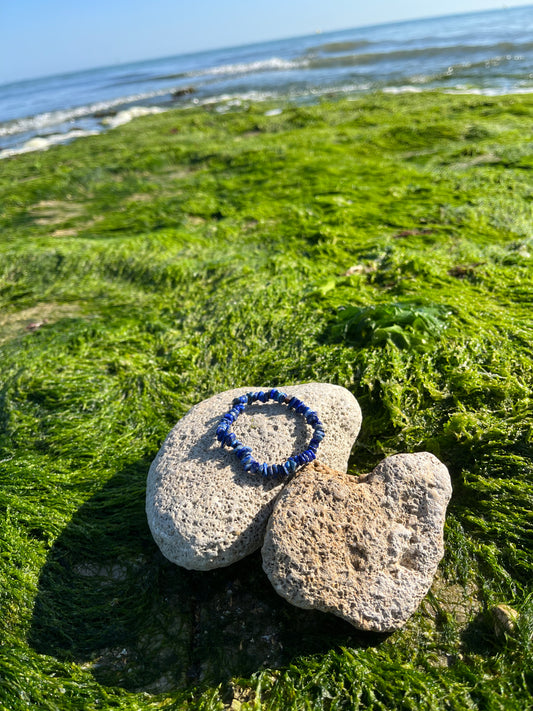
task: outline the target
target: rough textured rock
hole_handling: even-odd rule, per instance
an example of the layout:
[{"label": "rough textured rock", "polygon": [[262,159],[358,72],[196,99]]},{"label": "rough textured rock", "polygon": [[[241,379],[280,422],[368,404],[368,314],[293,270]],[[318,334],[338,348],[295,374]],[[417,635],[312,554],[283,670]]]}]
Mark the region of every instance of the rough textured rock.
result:
[{"label": "rough textured rock", "polygon": [[[165,556],[185,568],[203,570],[226,566],[246,556],[261,546],[266,525],[275,499],[285,483],[278,480],[265,480],[244,471],[234,454],[220,447],[215,436],[216,427],[223,414],[230,408],[234,397],[260,389],[256,387],[243,387],[219,394],[196,405],[173,428],[151,466],[147,482],[146,511],[152,535]],[[323,462],[345,472],[350,452],[361,425],[361,412],[357,401],[349,391],[339,386],[328,384],[311,383],[278,388],[294,395],[318,412],[326,430],[326,436],[319,447],[318,455]],[[269,402],[264,404],[254,403],[234,423],[233,430],[241,441],[252,447],[255,458],[260,462],[281,463],[290,456],[304,450],[313,433],[303,418],[283,405]]]},{"label": "rough textured rock", "polygon": [[280,493],[269,522],[262,551],[264,569],[278,593],[298,607],[321,610],[342,617],[359,629],[386,632],[400,627],[415,610],[428,590],[443,553],[443,529],[446,507],[451,495],[451,484],[447,468],[432,453],[398,454],[386,459],[368,475],[358,478],[334,470],[316,461],[301,469]]}]

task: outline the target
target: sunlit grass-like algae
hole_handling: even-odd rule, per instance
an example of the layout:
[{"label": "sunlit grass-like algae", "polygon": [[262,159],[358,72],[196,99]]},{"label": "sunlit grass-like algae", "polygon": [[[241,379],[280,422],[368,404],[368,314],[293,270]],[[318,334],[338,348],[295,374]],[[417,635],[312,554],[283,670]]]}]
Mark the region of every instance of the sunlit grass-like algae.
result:
[{"label": "sunlit grass-like algae", "polygon": [[[0,363],[1,590],[0,705],[1,709],[223,709],[241,702],[241,709],[525,709],[533,705],[533,605],[532,326],[533,194],[531,136],[533,98],[424,95],[374,96],[304,107],[284,104],[282,114],[265,117],[266,104],[244,106],[220,115],[210,109],[174,111],[139,120],[103,135],[2,161],[0,181]],[[235,385],[262,384],[264,388],[309,380],[338,383],[352,390],[363,410],[363,430],[351,458],[350,473],[363,473],[392,453],[428,450],[449,467],[454,489],[445,532],[446,554],[431,592],[405,628],[388,637],[363,634],[326,615],[291,608],[269,588],[257,555],[223,570],[195,574],[167,563],[151,540],[144,515],[145,478],[150,463],[171,426],[196,402]],[[496,603],[509,605],[520,614],[510,634],[496,635],[490,611]]]}]

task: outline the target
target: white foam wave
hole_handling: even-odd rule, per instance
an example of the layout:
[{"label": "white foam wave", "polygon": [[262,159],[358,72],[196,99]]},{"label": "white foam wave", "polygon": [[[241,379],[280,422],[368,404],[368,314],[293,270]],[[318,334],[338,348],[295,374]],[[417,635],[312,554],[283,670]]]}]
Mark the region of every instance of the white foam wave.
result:
[{"label": "white foam wave", "polygon": [[167,88],[114,99],[113,100],[97,102],[73,108],[42,113],[34,116],[22,118],[15,121],[0,125],[0,137],[14,135],[31,131],[38,131],[52,126],[56,126],[69,121],[91,115],[98,112],[104,112],[117,106],[168,94],[170,90]]},{"label": "white foam wave", "polygon": [[191,100],[188,104],[184,105],[184,108],[191,108],[195,106],[209,106],[234,101],[241,101],[261,102],[280,96],[274,92],[261,92],[254,90],[246,92],[241,92],[237,94],[224,94],[207,97],[203,99],[195,98]]},{"label": "white foam wave", "polygon": [[423,87],[418,87],[407,85],[402,86],[394,87],[393,86],[387,87],[382,88],[383,93],[393,94],[408,93],[420,93],[424,91]]},{"label": "white foam wave", "polygon": [[357,83],[354,83],[336,86],[329,86],[318,88],[314,88],[304,93],[304,95],[317,96],[326,96],[341,93],[339,94],[344,94],[364,92],[368,91],[372,88],[372,84],[369,82],[361,82]]},{"label": "white foam wave", "polygon": [[190,78],[215,75],[216,76],[255,73],[263,71],[285,71],[307,67],[309,64],[308,60],[303,59],[298,61],[282,59],[275,57],[265,60],[258,60],[253,62],[245,63],[226,64],[190,72],[185,75]]},{"label": "white foam wave", "polygon": [[[38,136],[30,139],[21,146],[14,148],[5,149],[0,151],[0,159],[7,158],[15,155],[34,151],[47,150],[50,146],[70,141],[81,137],[88,136],[97,135],[101,132],[97,130],[87,130],[75,129],[64,133],[60,133],[42,137]],[[141,116],[162,113],[165,109],[158,107],[150,107],[136,106],[122,111],[113,116],[103,120],[102,123],[111,128],[115,128]]]},{"label": "white foam wave", "polygon": [[338,94],[345,94],[366,92],[372,89],[373,85],[369,82],[360,82],[334,86],[315,87],[307,89],[294,89],[284,94],[276,92],[268,91],[261,92],[253,90],[236,94],[225,94],[207,97],[203,99],[194,98],[185,108],[190,108],[194,106],[206,106],[238,100],[242,101],[259,102],[287,97],[296,100],[302,98],[315,97],[319,97]]},{"label": "white foam wave", "polygon": [[136,106],[119,112],[114,116],[107,117],[102,120],[102,123],[110,128],[114,128],[127,123],[135,118],[152,114],[162,113],[165,109],[158,107],[150,107]]},{"label": "white foam wave", "polygon": [[443,93],[463,95],[461,94],[469,95],[467,94],[486,96],[505,96],[510,95],[533,94],[533,87],[501,88],[503,89],[495,88],[462,88],[458,87],[456,88],[443,90]]},{"label": "white foam wave", "polygon": [[0,151],[0,159],[7,158],[19,154],[48,149],[50,146],[62,143],[85,136],[97,135],[99,132],[95,130],[73,130],[66,133],[58,134],[54,134],[44,137],[35,137],[27,141],[21,146],[17,148],[13,148],[5,149]]},{"label": "white foam wave", "polygon": [[502,96],[526,94],[533,94],[533,87],[502,88],[490,87],[483,88],[467,87],[459,85],[453,88],[433,87],[417,87],[406,85],[396,87],[392,86],[384,87],[381,91],[388,94],[415,93],[421,93],[435,91],[445,94],[462,95],[497,96]]},{"label": "white foam wave", "polygon": [[195,97],[189,103],[184,105],[183,108],[192,108],[196,106],[211,106],[221,104],[225,104],[229,105],[233,102],[252,102],[256,103],[288,97],[292,99],[296,99],[310,97],[318,97],[336,94],[348,94],[356,92],[364,92],[368,91],[372,88],[372,84],[368,82],[362,82],[336,86],[316,87],[309,89],[300,90],[296,89],[290,91],[286,94],[270,91],[259,91],[253,90],[236,94],[222,94],[208,97],[201,99]]}]

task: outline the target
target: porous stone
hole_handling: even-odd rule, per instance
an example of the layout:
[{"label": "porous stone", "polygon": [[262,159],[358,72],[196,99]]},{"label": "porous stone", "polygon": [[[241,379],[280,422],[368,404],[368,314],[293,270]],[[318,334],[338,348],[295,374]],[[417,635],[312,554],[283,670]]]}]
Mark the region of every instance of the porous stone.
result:
[{"label": "porous stone", "polygon": [[[260,390],[256,387],[242,387],[215,395],[193,407],[173,428],[151,466],[147,479],[146,509],[149,526],[156,542],[166,558],[188,569],[205,570],[226,566],[241,559],[261,546],[265,530],[275,499],[286,482],[276,479],[264,479],[257,475],[246,473],[235,455],[216,441],[216,428],[223,414],[231,408],[233,399],[248,392]],[[302,416],[283,405],[271,401],[251,404],[232,426],[239,440],[252,448],[253,455],[258,462],[283,463],[288,457],[305,450],[313,432]],[[326,434],[317,452],[322,462],[346,472],[349,455],[361,425],[361,410],[354,396],[345,388],[331,384],[310,383],[278,388],[288,394],[296,396],[317,412],[325,427]]]},{"label": "porous stone", "polygon": [[298,607],[333,613],[362,630],[385,632],[401,627],[417,607],[427,592],[443,554],[443,530],[446,507],[451,495],[451,485],[448,470],[434,455],[425,453],[391,455],[367,475],[359,478],[339,472],[317,461],[307,465],[289,482],[278,498],[268,525],[262,552],[264,570],[278,593]]}]

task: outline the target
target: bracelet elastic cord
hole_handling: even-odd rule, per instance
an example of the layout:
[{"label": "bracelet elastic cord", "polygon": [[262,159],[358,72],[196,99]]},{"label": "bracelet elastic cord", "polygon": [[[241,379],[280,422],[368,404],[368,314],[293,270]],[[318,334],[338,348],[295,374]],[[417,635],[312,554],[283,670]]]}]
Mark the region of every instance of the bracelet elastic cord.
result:
[{"label": "bracelet elastic cord", "polygon": [[[295,472],[297,468],[316,459],[316,453],[319,445],[325,435],[324,427],[317,414],[296,397],[292,397],[276,389],[272,389],[268,391],[251,392],[234,399],[230,410],[224,414],[217,427],[216,436],[222,447],[226,446],[232,448],[236,456],[241,462],[245,471],[260,475],[264,477],[285,477]],[[302,415],[306,421],[314,430],[313,435],[306,450],[290,457],[282,464],[261,464],[253,458],[251,448],[239,441],[234,433],[230,431],[231,426],[247,406],[257,401],[264,403],[271,400],[285,405],[289,408]]]}]

